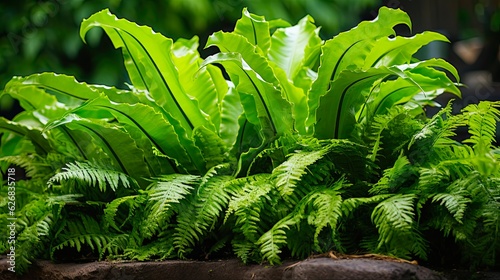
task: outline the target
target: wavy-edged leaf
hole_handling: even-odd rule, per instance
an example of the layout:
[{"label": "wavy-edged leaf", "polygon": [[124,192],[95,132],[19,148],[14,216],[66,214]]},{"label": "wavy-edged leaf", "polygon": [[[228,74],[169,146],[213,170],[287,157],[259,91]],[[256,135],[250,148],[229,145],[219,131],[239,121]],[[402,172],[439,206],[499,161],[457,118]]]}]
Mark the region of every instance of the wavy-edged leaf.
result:
[{"label": "wavy-edged leaf", "polygon": [[249,67],[259,75],[261,79],[276,86],[279,85],[267,58],[259,52],[258,48],[250,43],[247,38],[239,34],[218,31],[210,36],[207,41],[206,47],[215,46],[219,48],[222,54],[228,53],[234,56],[234,53],[238,53],[241,57],[241,59],[245,61]]},{"label": "wavy-edged leaf", "polygon": [[272,44],[268,56],[270,61],[274,62],[280,68],[284,70],[288,79],[293,81],[300,70],[304,67],[306,67],[306,60],[310,54],[308,52],[308,46],[313,42],[318,40],[317,28],[314,24],[314,18],[307,16],[300,20],[298,24],[290,27],[277,29],[273,34],[271,40]]},{"label": "wavy-edged leaf", "polygon": [[194,127],[203,126],[211,127],[206,115],[199,109],[198,104],[184,90],[179,79],[179,74],[172,60],[172,40],[154,32],[151,28],[135,24],[124,19],[119,19],[106,9],[93,15],[83,21],[80,30],[80,37],[85,41],[85,34],[94,27],[101,27],[108,35],[116,48],[122,48],[126,67],[133,84],[136,88],[147,90],[159,105],[174,118],[189,135]]},{"label": "wavy-edged leaf", "polygon": [[0,117],[0,131],[4,133],[8,133],[25,137],[30,140],[30,141],[34,146],[37,152],[41,155],[45,155],[53,150],[49,142],[44,136],[41,129],[32,127],[18,123],[8,120],[3,117]]},{"label": "wavy-edged leaf", "polygon": [[271,84],[267,82],[249,66],[239,53],[220,53],[209,57],[205,60],[204,64],[214,63],[218,63],[222,64],[235,82],[236,88],[240,94],[240,100],[244,109],[248,121],[255,125],[259,125],[261,133],[264,139],[270,139],[277,135],[289,134],[292,130],[293,126],[291,110],[291,104],[281,97],[281,92]]},{"label": "wavy-edged leaf", "polygon": [[[70,76],[52,73],[44,73],[40,74],[35,74],[25,77],[14,77],[6,86],[4,92],[7,93],[17,93],[25,87],[35,87],[41,89],[47,93],[55,96],[58,101],[69,107],[74,107],[79,105],[84,101],[95,98],[99,96],[99,92],[87,84],[78,82],[74,77]],[[38,99],[28,100],[26,98],[21,101],[26,102],[36,102]],[[41,107],[33,105],[31,106],[40,108]],[[45,97],[41,97],[37,99],[44,98]]]},{"label": "wavy-edged leaf", "polygon": [[107,156],[118,170],[127,174],[135,179],[144,178],[149,177],[150,173],[145,163],[144,158],[143,151],[137,147],[135,140],[125,131],[102,120],[90,120],[82,118],[74,114],[70,114],[63,119],[56,123],[53,127],[63,125],[71,129],[77,129],[83,131],[91,136],[99,145],[107,155]]},{"label": "wavy-edged leaf", "polygon": [[251,13],[245,7],[242,12],[242,17],[237,21],[235,26],[234,33],[241,35],[247,38],[250,43],[258,48],[263,55],[267,54],[271,45],[270,31],[270,27],[268,23],[263,16],[259,16]]},{"label": "wavy-edged leaf", "polygon": [[362,22],[356,27],[348,31],[340,33],[332,39],[325,42],[321,49],[321,55],[317,78],[314,82],[309,93],[309,98],[310,118],[305,126],[311,126],[316,120],[315,114],[320,98],[329,90],[331,82],[339,79],[343,70],[350,69],[361,69],[365,64],[364,60],[378,39],[384,37],[395,35],[394,26],[401,24],[408,25],[411,29],[411,22],[407,14],[400,10],[390,9],[386,7],[382,7],[379,11],[379,15],[375,20]]},{"label": "wavy-edged leaf", "polygon": [[387,81],[380,84],[376,90],[372,91],[372,100],[367,101],[366,110],[360,111],[360,115],[364,114],[368,121],[375,115],[386,113],[387,109],[391,108],[394,104],[403,104],[413,100],[423,104],[423,102],[432,100],[437,95],[433,93],[440,94],[444,92],[452,93],[459,97],[461,96],[461,92],[457,87],[458,84],[454,83],[450,79],[444,72],[433,68],[430,66],[439,67],[447,70],[458,78],[455,68],[444,61],[440,60],[435,60],[435,64],[431,61],[426,61],[419,63],[412,64],[411,67],[404,66],[405,71],[404,74],[395,80]]},{"label": "wavy-edged leaf", "polygon": [[366,71],[357,70],[355,71],[343,71],[338,78],[331,85],[331,87],[326,94],[321,97],[316,114],[310,113],[310,117],[314,115],[317,119],[314,128],[315,136],[320,139],[331,139],[348,138],[353,130],[353,128],[356,124],[356,113],[361,107],[366,98],[367,90],[371,89],[372,85],[377,81],[392,75],[400,74],[397,69],[381,68],[371,68]]},{"label": "wavy-edged leaf", "polygon": [[219,135],[221,139],[225,142],[226,146],[234,149],[234,145],[239,145],[241,141],[237,141],[240,129],[239,120],[243,113],[243,108],[240,102],[239,95],[234,86],[231,85],[228,90],[227,94],[223,98],[221,106],[221,119],[219,131]]},{"label": "wavy-edged leaf", "polygon": [[111,102],[107,97],[101,97],[86,103],[72,112],[79,114],[84,110],[108,111],[122,124],[128,124],[140,130],[141,134],[150,141],[150,145],[154,147],[162,154],[167,156],[170,160],[171,168],[178,171],[178,165],[190,172],[204,171],[203,159],[200,153],[194,149],[190,149],[188,153],[184,145],[185,141],[179,139],[174,127],[162,113],[158,112],[152,107],[139,103],[135,104],[119,103]]},{"label": "wavy-edged leaf", "polygon": [[443,35],[435,32],[425,31],[425,32],[417,34],[411,37],[407,37],[397,36],[393,38],[387,37],[382,37],[378,39],[365,60],[364,69],[367,69],[371,67],[388,66],[400,64],[410,63],[413,55],[422,47],[432,42],[436,41],[449,42],[449,40]]},{"label": "wavy-edged leaf", "polygon": [[179,39],[174,43],[172,51],[173,53],[172,59],[179,73],[179,79],[181,84],[184,88],[185,92],[197,100],[201,110],[207,114],[218,132],[220,128],[221,102],[228,90],[228,84],[219,68],[211,65],[200,68],[201,63],[203,62],[197,50],[199,45],[198,41],[198,37],[194,36],[191,40]]}]

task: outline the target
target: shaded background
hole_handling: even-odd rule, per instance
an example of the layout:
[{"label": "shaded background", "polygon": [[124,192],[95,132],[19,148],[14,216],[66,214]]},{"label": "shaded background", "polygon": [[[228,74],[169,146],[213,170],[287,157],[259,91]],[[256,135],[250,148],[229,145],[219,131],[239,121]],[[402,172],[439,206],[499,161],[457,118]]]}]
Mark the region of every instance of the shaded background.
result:
[{"label": "shaded background", "polygon": [[[240,17],[242,8],[248,7],[250,12],[264,16],[268,19],[281,18],[294,23],[307,14],[312,15],[321,28],[321,38],[328,39],[340,32],[351,28],[362,20],[372,20],[376,15],[379,7],[383,5],[404,10],[409,13],[413,23],[413,30],[402,29],[397,31],[404,36],[428,30],[437,31],[447,36],[452,44],[432,43],[419,52],[418,58],[443,57],[457,67],[467,88],[463,88],[464,98],[456,102],[456,110],[470,103],[485,99],[500,100],[500,70],[499,55],[500,33],[500,0],[384,0],[290,0],[286,1],[254,0],[166,0],[162,1],[142,0],[113,0],[95,1],[73,0],[19,0],[0,2],[0,82],[1,89],[12,76],[22,76],[47,71],[72,75],[81,81],[122,87],[127,80],[125,69],[122,64],[121,52],[114,49],[110,42],[100,29],[93,29],[87,36],[88,45],[84,45],[79,37],[79,25],[83,19],[100,10],[108,8],[119,17],[145,25],[151,26],[154,30],[174,39],[182,37],[189,38],[198,34],[201,48],[208,36],[215,31],[232,29],[236,20]],[[0,115],[11,119],[18,109],[16,103],[9,98],[0,99]],[[450,96],[442,96],[439,102],[446,103]],[[429,109],[430,115],[437,110]],[[207,56],[207,52],[202,50],[202,55]]]}]

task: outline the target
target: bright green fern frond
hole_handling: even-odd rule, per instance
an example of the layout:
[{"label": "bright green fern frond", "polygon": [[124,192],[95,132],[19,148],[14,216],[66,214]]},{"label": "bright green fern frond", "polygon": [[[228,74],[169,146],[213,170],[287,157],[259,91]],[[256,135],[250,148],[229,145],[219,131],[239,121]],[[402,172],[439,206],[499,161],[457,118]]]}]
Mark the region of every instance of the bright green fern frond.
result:
[{"label": "bright green fern frond", "polygon": [[291,226],[299,222],[301,217],[293,213],[288,216],[284,218],[274,225],[270,230],[265,233],[258,239],[256,243],[259,247],[262,255],[264,259],[268,261],[272,265],[281,263],[281,259],[279,255],[282,252],[281,249],[287,242],[287,230],[289,230]]},{"label": "bright green fern frond", "polygon": [[314,240],[314,246],[316,250],[320,251],[318,237],[321,232],[325,227],[330,226],[332,233],[332,240],[334,240],[337,232],[337,222],[342,216],[342,198],[338,190],[346,184],[343,180],[339,181],[331,188],[318,191],[309,196],[308,204],[312,206],[307,214],[307,219],[309,224],[315,227]]},{"label": "bright green fern frond", "polygon": [[118,255],[126,249],[128,244],[129,244],[130,236],[129,234],[117,234],[119,235],[115,235],[109,239],[107,244],[103,247],[99,256],[99,259],[103,259],[103,258],[106,253],[111,256],[116,256]]},{"label": "bright green fern frond", "polygon": [[307,173],[307,168],[314,163],[325,156],[328,152],[328,147],[323,149],[309,152],[307,151],[298,151],[290,156],[286,161],[273,170],[272,174],[276,186],[281,195],[286,199],[293,193],[294,189],[297,185],[303,175]]},{"label": "bright green fern frond", "polygon": [[450,103],[433,117],[421,130],[414,134],[408,146],[410,150],[409,158],[411,162],[421,163],[426,161],[439,159],[439,154],[434,150],[437,148],[447,148],[451,145],[455,145],[456,141],[451,138],[456,135],[455,130],[459,127],[465,125],[465,117],[462,115],[451,115],[451,103]]},{"label": "bright green fern frond", "polygon": [[81,181],[91,186],[95,186],[97,185],[102,192],[106,191],[108,184],[112,190],[116,191],[120,185],[127,189],[133,185],[137,185],[134,179],[123,173],[115,170],[110,169],[87,162],[75,162],[73,163],[68,163],[61,171],[50,178],[48,182],[49,186],[53,185],[56,182],[67,180],[74,180]]},{"label": "bright green fern frond", "polygon": [[348,217],[350,215],[357,209],[361,206],[369,204],[379,203],[384,200],[390,198],[388,197],[392,197],[393,194],[379,194],[381,195],[377,195],[366,197],[356,198],[358,197],[344,199],[342,202],[342,207],[341,209],[344,217]]},{"label": "bright green fern frond", "polygon": [[463,142],[472,144],[483,153],[491,149],[495,138],[497,121],[500,121],[500,102],[484,102],[484,101],[477,104],[470,104],[461,111],[468,116],[469,133],[471,137]]},{"label": "bright green fern frond", "polygon": [[230,198],[234,190],[227,187],[227,183],[234,179],[232,176],[215,176],[205,180],[205,183],[200,185],[196,190],[196,194],[189,197],[188,202],[179,209],[179,214],[177,218],[178,223],[175,229],[174,238],[174,245],[177,250],[180,257],[183,258],[191,251],[199,240],[209,232],[213,230],[216,225],[221,215],[226,208]]},{"label": "bright green fern frond", "polygon": [[269,204],[269,200],[271,202],[270,193],[274,187],[270,182],[271,174],[261,174],[259,175],[255,175],[250,178],[247,178],[246,183],[241,190],[230,200],[226,214],[225,222],[227,221],[229,216],[234,213],[236,217],[236,224],[237,228],[234,230],[241,232],[247,240],[253,242],[257,241],[258,237],[263,234],[263,230],[261,226],[261,220],[262,212]]},{"label": "bright green fern frond", "polygon": [[147,187],[146,192],[149,196],[151,200],[161,203],[178,203],[188,195],[193,190],[193,186],[199,183],[201,177],[193,175],[172,174],[170,175],[166,175],[159,177],[153,178],[153,183]]},{"label": "bright green fern frond", "polygon": [[88,246],[92,251],[98,255],[101,255],[104,249],[113,236],[108,232],[103,231],[98,222],[92,217],[85,215],[79,215],[81,217],[65,221],[65,227],[58,237],[56,243],[57,245],[53,246],[51,252],[51,257],[58,250],[68,247],[75,248],[77,252],[81,252],[83,246]]},{"label": "bright green fern frond", "polygon": [[233,250],[236,255],[242,262],[246,264],[250,261],[259,261],[258,257],[256,256],[256,252],[258,252],[258,246],[253,242],[249,241],[245,238],[233,238],[232,243]]},{"label": "bright green fern frond", "polygon": [[15,246],[16,244],[16,271],[22,273],[26,271],[33,260],[42,256],[49,245],[50,241],[49,237],[56,219],[55,218],[50,207],[45,202],[45,197],[40,195],[40,200],[36,200],[28,204],[21,209],[18,210],[18,215],[16,222],[16,226],[17,236]]},{"label": "bright green fern frond", "polygon": [[369,131],[367,137],[369,140],[369,145],[371,149],[369,157],[373,162],[376,162],[378,153],[382,150],[382,134],[385,130],[389,128],[389,124],[398,118],[407,114],[407,112],[404,108],[399,106],[395,106],[390,109],[387,114],[383,114],[375,115],[372,122],[367,130]]},{"label": "bright green fern frond", "polygon": [[440,193],[434,195],[432,199],[433,203],[437,202],[441,205],[447,208],[448,210],[453,216],[458,223],[462,223],[462,220],[468,204],[471,200],[459,193]]},{"label": "bright green fern frond", "polygon": [[401,195],[403,194],[397,194],[379,203],[375,208],[371,216],[372,221],[378,229],[379,235],[379,247],[391,242],[391,239],[395,230],[400,231],[404,231],[411,232],[413,224],[413,219],[415,215],[414,210],[414,205],[415,195],[413,194]]},{"label": "bright green fern frond", "polygon": [[434,193],[438,187],[444,183],[449,182],[450,178],[450,174],[449,170],[445,168],[435,167],[431,167],[429,168],[420,168],[419,173],[419,187],[426,190],[430,193]]},{"label": "bright green fern frond", "polygon": [[[104,220],[108,227],[111,227],[120,232],[123,230],[119,229],[130,219],[134,212],[135,204],[134,199],[138,196],[134,195],[132,196],[128,196],[122,197],[115,199],[106,205],[106,207],[104,210]],[[117,215],[118,209],[122,204],[128,205],[129,212],[125,220],[121,222],[121,225],[117,225],[115,220]]]},{"label": "bright green fern frond", "polygon": [[185,200],[187,196],[191,194],[195,187],[199,183],[201,179],[199,176],[178,174],[172,174],[154,178],[153,181],[147,188],[145,192],[148,196],[148,199],[146,208],[147,215],[144,223],[142,234],[146,237],[150,237],[166,225],[179,206],[181,202]]},{"label": "bright green fern frond", "polygon": [[174,258],[176,257],[175,250],[173,244],[173,231],[170,229],[165,232],[165,236],[156,239],[150,243],[145,245],[135,246],[128,246],[124,251],[123,255],[127,258],[132,260],[145,261],[154,259],[157,260],[162,260]]},{"label": "bright green fern frond", "polygon": [[411,179],[416,176],[414,169],[411,165],[410,162],[406,156],[400,156],[395,162],[393,167],[388,169],[384,170],[384,176],[368,191],[372,194],[383,194],[394,193],[400,188],[407,184],[411,184]]}]

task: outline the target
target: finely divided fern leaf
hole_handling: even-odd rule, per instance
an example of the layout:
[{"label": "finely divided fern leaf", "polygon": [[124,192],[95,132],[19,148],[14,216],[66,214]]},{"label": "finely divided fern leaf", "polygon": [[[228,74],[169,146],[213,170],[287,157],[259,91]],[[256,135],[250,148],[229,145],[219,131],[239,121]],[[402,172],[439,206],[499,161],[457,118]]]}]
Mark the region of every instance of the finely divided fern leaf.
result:
[{"label": "finely divided fern leaf", "polygon": [[74,180],[82,181],[91,186],[98,186],[101,191],[106,191],[108,184],[112,190],[116,191],[120,185],[127,188],[137,184],[134,179],[123,173],[115,170],[109,169],[87,162],[75,162],[73,163],[68,163],[61,171],[50,178],[48,182],[49,186],[53,185],[56,182],[73,179]]},{"label": "finely divided fern leaf", "polygon": [[303,175],[307,173],[307,168],[323,157],[328,151],[328,149],[320,149],[322,150],[310,151],[312,152],[304,151],[298,151],[290,156],[286,161],[273,170],[272,174],[275,179],[275,184],[280,193],[285,199],[292,194],[297,184],[300,180]]},{"label": "finely divided fern leaf", "polygon": [[468,198],[459,193],[440,193],[434,195],[431,202],[438,202],[442,205],[448,209],[448,210],[453,216],[458,223],[461,223],[468,204],[472,201]]},{"label": "finely divided fern leaf", "polygon": [[272,265],[282,263],[279,254],[282,252],[280,248],[285,245],[287,241],[286,234],[286,230],[289,230],[290,226],[297,223],[300,216],[296,216],[294,212],[288,216],[284,218],[277,223],[268,231],[262,235],[256,243],[256,244],[260,246],[260,251],[262,254],[263,258],[267,260]]},{"label": "finely divided fern leaf", "polygon": [[261,212],[271,200],[270,193],[273,189],[273,185],[269,183],[270,175],[266,174],[260,174],[245,179],[246,184],[243,187],[230,201],[226,213],[225,221],[227,221],[229,216],[234,213],[236,217],[236,226],[247,239],[254,243],[263,232],[260,222],[261,222]]},{"label": "finely divided fern leaf", "polygon": [[[134,199],[138,196],[133,195],[131,196],[126,196],[115,199],[108,204],[104,210],[104,220],[107,224],[107,226],[111,227],[120,232],[123,231],[119,228],[128,221],[128,219],[133,215],[134,209],[136,205]],[[129,208],[129,212],[126,219],[120,224],[122,225],[117,225],[115,219],[119,208],[122,204],[126,204]]]},{"label": "finely divided fern leaf", "polygon": [[[342,216],[342,198],[338,191],[335,189],[327,189],[323,191],[317,192],[309,198],[309,203],[313,205],[314,210],[308,214],[308,223],[315,227],[314,242],[314,247],[320,252],[318,237],[321,232],[325,227],[330,226],[332,233],[332,239],[334,239],[337,231],[337,222]],[[336,183],[340,185],[344,184],[343,180]]]},{"label": "finely divided fern leaf", "polygon": [[52,248],[51,255],[55,254],[55,251],[63,249],[65,247],[69,247],[76,248],[77,252],[81,252],[82,246],[86,245],[93,251],[97,251],[100,255],[108,243],[112,236],[108,233],[104,232],[98,222],[92,217],[85,215],[81,215],[80,217],[74,220],[69,220],[65,221],[66,224],[64,229],[58,237],[59,243]]},{"label": "finely divided fern leaf", "polygon": [[394,230],[403,231],[411,231],[414,217],[415,216],[413,204],[415,197],[414,193],[405,195],[401,194],[397,194],[379,203],[375,208],[371,216],[373,222],[379,230],[379,247],[386,243],[390,243]]},{"label": "finely divided fern leaf", "polygon": [[218,223],[219,218],[226,208],[232,194],[236,191],[231,183],[233,176],[212,176],[216,173],[210,173],[209,178],[204,178],[203,181],[188,199],[188,203],[186,203],[180,208],[174,235],[174,245],[178,251],[179,257],[184,258],[189,253],[196,244],[207,232],[211,232]]},{"label": "finely divided fern leaf", "polygon": [[198,184],[200,180],[199,176],[192,175],[172,174],[155,178],[145,191],[148,196],[147,209],[148,213],[143,224],[142,230],[145,237],[149,237],[166,225],[181,203],[188,195],[192,193],[194,186]]},{"label": "finely divided fern leaf", "polygon": [[466,143],[471,143],[478,147],[482,147],[483,150],[492,148],[492,142],[494,141],[496,133],[496,125],[499,120],[500,122],[500,102],[481,102],[478,104],[471,104],[462,110],[464,113],[469,116],[468,121],[470,138],[463,141]]}]

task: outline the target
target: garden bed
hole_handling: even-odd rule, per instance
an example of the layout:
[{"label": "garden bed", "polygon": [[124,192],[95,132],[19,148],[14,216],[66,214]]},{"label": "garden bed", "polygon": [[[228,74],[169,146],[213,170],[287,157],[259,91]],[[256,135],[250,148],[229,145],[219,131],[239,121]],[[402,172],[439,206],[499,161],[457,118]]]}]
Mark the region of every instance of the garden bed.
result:
[{"label": "garden bed", "polygon": [[73,263],[54,263],[50,261],[42,260],[36,261],[27,273],[21,277],[15,278],[13,273],[7,270],[8,266],[5,257],[1,260],[0,269],[0,279],[27,279],[34,280],[83,279],[87,280],[110,279],[167,279],[171,280],[184,279],[192,279],[195,275],[197,280],[212,279],[224,280],[251,279],[345,279],[361,279],[365,280],[374,279],[448,279],[441,273],[414,264],[366,258],[348,259],[315,258],[302,261],[286,261],[281,265],[277,266],[255,265],[244,265],[241,261],[234,259],[214,261],[180,261],[176,260],[156,262],[108,262]]}]

